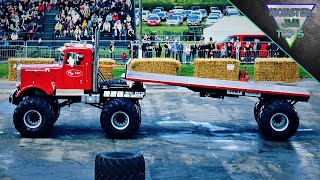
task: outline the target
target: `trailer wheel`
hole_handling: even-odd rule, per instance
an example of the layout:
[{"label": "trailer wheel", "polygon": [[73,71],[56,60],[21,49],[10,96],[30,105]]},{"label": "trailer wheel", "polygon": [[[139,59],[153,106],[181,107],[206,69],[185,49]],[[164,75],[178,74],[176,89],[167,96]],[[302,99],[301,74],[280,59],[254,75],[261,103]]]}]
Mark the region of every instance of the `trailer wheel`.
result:
[{"label": "trailer wheel", "polygon": [[144,157],[140,153],[120,152],[113,152],[111,153],[101,153],[96,156],[95,163],[95,180],[114,179],[131,179],[144,180],[145,178],[145,164]]},{"label": "trailer wheel", "polygon": [[258,122],[259,128],[261,132],[267,139],[274,140],[286,140],[290,138],[297,131],[299,124],[299,118],[297,113],[295,110],[294,106],[288,102],[284,100],[276,100],[268,102],[259,112]]},{"label": "trailer wheel", "polygon": [[259,101],[255,103],[254,110],[254,116],[257,122],[258,122],[258,118],[257,120],[260,111],[262,107],[262,106],[266,104],[266,101],[262,99],[259,100]]},{"label": "trailer wheel", "polygon": [[113,99],[106,103],[106,104],[101,113],[100,120],[101,126],[108,137],[113,138],[119,138],[121,139],[126,138],[130,138],[139,128],[140,121],[138,112],[135,105],[129,100],[121,98],[117,98],[119,99]]},{"label": "trailer wheel", "polygon": [[27,97],[21,101],[15,110],[13,116],[13,122],[15,126],[15,127],[21,135],[21,136],[34,138],[35,137],[41,137],[47,135],[48,133],[55,121],[55,117],[53,113],[49,104],[44,100],[40,98],[36,97]]}]

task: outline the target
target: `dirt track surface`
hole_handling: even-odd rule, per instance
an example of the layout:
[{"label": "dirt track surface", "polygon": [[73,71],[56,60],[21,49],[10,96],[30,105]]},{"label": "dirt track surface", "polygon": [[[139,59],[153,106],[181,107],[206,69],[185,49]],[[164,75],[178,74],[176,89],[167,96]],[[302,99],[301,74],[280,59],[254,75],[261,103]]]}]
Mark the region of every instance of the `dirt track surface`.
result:
[{"label": "dirt track surface", "polygon": [[305,87],[311,94],[311,100],[307,103],[300,102],[295,105],[300,115],[300,126],[297,133],[288,142],[278,142],[266,141],[260,134],[252,112],[256,98],[226,98],[222,100],[207,98],[200,98],[198,94],[179,87],[157,86],[148,86],[147,96],[140,102],[142,107],[142,126],[133,139],[125,140],[113,140],[107,138],[100,127],[99,119],[100,115],[100,110],[84,104],[76,104],[63,108],[60,117],[51,133],[49,138],[39,139],[21,138],[12,122],[12,116],[15,106],[8,103],[9,92],[14,89],[15,84],[0,80],[0,179],[94,179],[94,160],[96,155],[101,152],[126,151],[140,152],[145,156],[147,179],[287,179],[320,179],[320,145],[319,141],[320,133],[320,85],[310,80],[305,80],[295,85]]}]

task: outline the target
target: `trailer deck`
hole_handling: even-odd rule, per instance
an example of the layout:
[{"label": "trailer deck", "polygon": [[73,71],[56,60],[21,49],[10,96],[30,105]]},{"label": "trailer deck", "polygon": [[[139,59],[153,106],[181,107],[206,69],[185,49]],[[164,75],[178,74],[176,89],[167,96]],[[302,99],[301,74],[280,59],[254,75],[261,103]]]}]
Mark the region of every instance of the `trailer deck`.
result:
[{"label": "trailer deck", "polygon": [[275,96],[282,97],[286,99],[301,101],[308,101],[310,97],[310,93],[306,90],[300,87],[277,85],[260,83],[250,82],[231,81],[225,80],[220,80],[203,78],[189,77],[179,76],[159,74],[139,72],[131,71],[126,72],[126,79],[131,81],[138,82],[148,82],[165,84],[169,85],[186,87],[192,90],[197,91],[201,91],[198,89],[211,90],[225,90],[227,95],[242,96],[251,96],[256,97],[271,96]]}]

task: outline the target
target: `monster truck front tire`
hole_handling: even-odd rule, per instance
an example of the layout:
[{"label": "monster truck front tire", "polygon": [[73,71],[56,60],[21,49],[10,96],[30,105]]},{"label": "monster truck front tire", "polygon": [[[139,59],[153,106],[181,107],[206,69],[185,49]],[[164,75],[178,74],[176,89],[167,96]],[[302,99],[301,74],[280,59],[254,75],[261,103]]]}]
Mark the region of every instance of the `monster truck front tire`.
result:
[{"label": "monster truck front tire", "polygon": [[120,152],[112,152],[110,153],[101,153],[96,156],[95,163],[95,180],[114,179],[125,179],[144,180],[145,178],[145,163],[144,158],[140,153]]},{"label": "monster truck front tire", "polygon": [[21,136],[25,137],[29,137],[33,138],[38,137],[43,137],[47,135],[51,129],[55,121],[55,116],[52,110],[50,105],[44,100],[38,97],[27,97],[22,100],[18,105],[14,112],[13,117],[13,122],[15,126],[15,127],[21,135]]},{"label": "monster truck front tire", "polygon": [[264,136],[265,137],[270,140],[283,141],[288,139],[295,134],[298,128],[299,124],[299,118],[297,112],[292,104],[285,100],[274,100],[265,104],[261,109],[258,116],[258,122],[259,128],[261,132]]},{"label": "monster truck front tire", "polygon": [[116,98],[118,99],[113,99],[107,102],[104,107],[101,113],[100,120],[101,126],[104,131],[107,135],[108,137],[113,138],[118,138],[120,139],[129,138],[139,129],[140,123],[140,119],[139,114],[135,105],[133,102],[127,99],[121,98]]}]

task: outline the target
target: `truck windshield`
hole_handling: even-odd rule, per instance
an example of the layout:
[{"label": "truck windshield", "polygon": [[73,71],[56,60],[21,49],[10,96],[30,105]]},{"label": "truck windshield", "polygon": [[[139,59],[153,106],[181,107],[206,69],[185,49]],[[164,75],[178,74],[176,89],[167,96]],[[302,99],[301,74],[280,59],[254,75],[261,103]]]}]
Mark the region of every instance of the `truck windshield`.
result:
[{"label": "truck windshield", "polygon": [[58,60],[58,63],[63,63],[65,54],[64,52],[61,52]]}]

